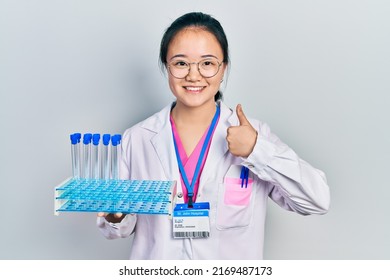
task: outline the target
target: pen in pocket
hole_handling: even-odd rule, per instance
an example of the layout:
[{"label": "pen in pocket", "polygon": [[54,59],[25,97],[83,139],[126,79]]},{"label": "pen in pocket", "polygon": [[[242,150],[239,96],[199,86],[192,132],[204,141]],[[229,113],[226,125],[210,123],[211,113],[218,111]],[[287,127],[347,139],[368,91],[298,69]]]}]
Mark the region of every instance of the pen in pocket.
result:
[{"label": "pen in pocket", "polygon": [[249,175],[249,169],[247,167],[243,166],[242,165],[240,177],[241,181],[241,188],[243,188],[245,183],[245,188],[247,188]]}]

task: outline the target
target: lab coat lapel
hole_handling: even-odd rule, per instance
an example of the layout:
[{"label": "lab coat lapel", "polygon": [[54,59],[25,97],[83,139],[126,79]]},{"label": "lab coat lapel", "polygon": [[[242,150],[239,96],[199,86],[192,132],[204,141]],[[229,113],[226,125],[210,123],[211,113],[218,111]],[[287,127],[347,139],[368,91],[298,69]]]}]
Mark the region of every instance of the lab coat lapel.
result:
[{"label": "lab coat lapel", "polygon": [[228,151],[228,145],[226,140],[227,132],[227,128],[234,125],[234,116],[233,111],[224,104],[225,103],[220,102],[221,110],[220,116],[217,127],[214,133],[208,155],[200,178],[199,191],[200,193],[202,187],[207,180],[214,174],[218,168],[218,165],[221,159]]},{"label": "lab coat lapel", "polygon": [[159,113],[155,115],[155,119],[152,119],[143,127],[150,130],[156,132],[156,136],[152,137],[151,142],[159,159],[167,179],[168,180],[176,180],[181,177],[179,177],[179,171],[176,159],[174,147],[173,143],[172,132],[169,118],[171,106],[168,106]]}]

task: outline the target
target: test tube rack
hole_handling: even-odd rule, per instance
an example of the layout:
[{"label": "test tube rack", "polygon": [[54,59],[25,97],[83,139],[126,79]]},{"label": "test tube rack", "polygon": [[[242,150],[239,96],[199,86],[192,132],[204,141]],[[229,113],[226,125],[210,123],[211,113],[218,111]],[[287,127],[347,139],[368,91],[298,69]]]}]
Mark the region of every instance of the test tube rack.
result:
[{"label": "test tube rack", "polygon": [[132,213],[137,214],[147,214],[168,215],[170,218],[175,205],[176,189],[176,181],[135,180],[103,179],[83,179],[71,177],[55,188],[55,215],[59,215],[60,212],[97,212],[120,213],[128,214]]}]

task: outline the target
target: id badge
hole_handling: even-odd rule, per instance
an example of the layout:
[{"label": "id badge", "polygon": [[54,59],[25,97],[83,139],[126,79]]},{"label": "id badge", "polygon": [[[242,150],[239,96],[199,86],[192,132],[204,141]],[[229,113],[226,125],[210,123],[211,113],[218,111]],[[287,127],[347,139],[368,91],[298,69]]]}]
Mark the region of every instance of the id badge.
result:
[{"label": "id badge", "polygon": [[210,206],[208,202],[203,202],[199,203],[194,203],[192,208],[188,208],[188,204],[177,204],[173,212],[173,238],[205,238],[209,237],[210,233],[210,227],[209,214]]}]

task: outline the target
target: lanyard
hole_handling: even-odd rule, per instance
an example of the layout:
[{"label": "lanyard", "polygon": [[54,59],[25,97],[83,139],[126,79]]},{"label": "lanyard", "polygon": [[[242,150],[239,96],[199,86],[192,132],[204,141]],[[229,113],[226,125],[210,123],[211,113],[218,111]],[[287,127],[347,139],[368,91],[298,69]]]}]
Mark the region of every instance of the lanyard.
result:
[{"label": "lanyard", "polygon": [[193,207],[193,195],[194,195],[193,191],[195,183],[197,180],[199,176],[200,169],[206,150],[211,140],[211,135],[215,127],[220,113],[220,109],[218,105],[216,108],[216,112],[214,116],[211,124],[207,133],[207,135],[204,141],[201,152],[198,159],[193,178],[191,184],[189,182],[182,162],[180,156],[178,149],[178,147],[174,136],[173,134],[174,145],[176,153],[177,160],[180,172],[184,182],[186,188],[188,193],[188,207],[191,208]]}]

